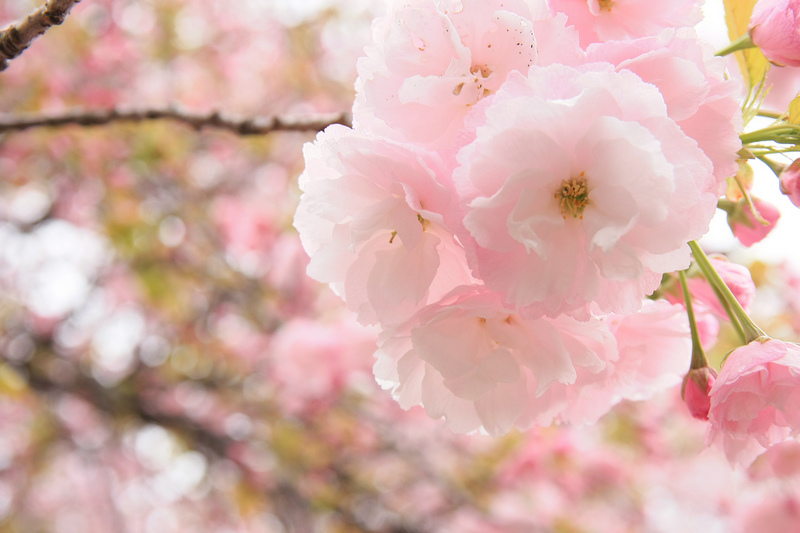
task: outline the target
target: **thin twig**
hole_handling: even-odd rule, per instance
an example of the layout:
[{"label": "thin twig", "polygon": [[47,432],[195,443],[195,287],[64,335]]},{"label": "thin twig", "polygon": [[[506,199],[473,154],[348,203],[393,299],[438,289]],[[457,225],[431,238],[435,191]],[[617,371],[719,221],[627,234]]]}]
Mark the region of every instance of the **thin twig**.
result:
[{"label": "thin twig", "polygon": [[335,114],[300,117],[238,117],[226,115],[216,111],[205,113],[195,113],[171,107],[169,108],[140,109],[76,110],[60,113],[0,115],[0,133],[41,127],[80,126],[98,126],[123,122],[131,122],[135,123],[156,120],[171,120],[185,124],[197,130],[208,127],[225,130],[241,136],[262,135],[278,131],[320,131],[333,124],[350,125],[350,114],[345,112]]},{"label": "thin twig", "polygon": [[0,72],[8,67],[10,60],[18,56],[30,45],[33,40],[46,31],[50,26],[62,24],[67,15],[74,5],[80,2],[80,0],[49,0],[46,4],[33,11],[20,24],[12,25],[0,32]]}]

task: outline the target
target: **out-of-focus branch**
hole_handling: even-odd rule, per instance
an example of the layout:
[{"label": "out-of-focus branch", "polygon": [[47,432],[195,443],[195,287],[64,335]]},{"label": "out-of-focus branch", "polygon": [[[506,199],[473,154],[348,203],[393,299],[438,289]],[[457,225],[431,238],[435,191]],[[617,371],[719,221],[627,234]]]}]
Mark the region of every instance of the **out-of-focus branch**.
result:
[{"label": "out-of-focus branch", "polygon": [[[80,373],[68,380],[58,381],[38,369],[32,360],[17,368],[26,378],[28,384],[33,390],[43,394],[65,394],[77,397],[91,404],[94,408],[116,420],[133,416],[144,422],[157,424],[183,435],[201,451],[212,456],[229,459],[245,472],[251,468],[244,462],[229,454],[229,449],[236,444],[229,436],[220,434],[185,416],[165,413],[140,395],[136,388],[120,387],[113,389],[105,388],[93,379]],[[305,533],[311,530],[311,505],[307,497],[291,482],[278,476],[273,480],[274,486],[259,488],[266,491],[267,498],[275,504],[277,515],[289,533]],[[428,533],[423,529],[402,523],[389,524],[378,529],[369,527],[346,505],[337,505],[332,509],[352,530],[375,533]],[[38,341],[44,347],[51,339],[43,338]]]},{"label": "out-of-focus branch", "polygon": [[290,117],[239,117],[226,115],[216,111],[205,113],[195,113],[172,107],[168,108],[140,109],[76,110],[60,113],[0,115],[0,133],[41,127],[80,126],[98,126],[116,123],[136,123],[157,120],[170,120],[185,124],[197,130],[204,128],[222,129],[241,136],[262,135],[279,131],[320,131],[333,124],[341,124],[349,126],[351,122],[350,114],[346,112],[336,114]]},{"label": "out-of-focus branch", "polygon": [[21,22],[15,25],[11,25],[0,33],[0,72],[8,67],[10,60],[20,55],[31,43],[35,39],[53,25],[60,25],[74,5],[80,2],[80,0],[48,0],[46,4],[33,11]]}]

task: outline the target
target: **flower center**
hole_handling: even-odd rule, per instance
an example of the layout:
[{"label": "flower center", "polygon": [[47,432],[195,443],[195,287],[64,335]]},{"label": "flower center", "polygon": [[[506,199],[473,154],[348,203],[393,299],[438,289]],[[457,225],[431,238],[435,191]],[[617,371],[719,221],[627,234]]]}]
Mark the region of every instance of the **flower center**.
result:
[{"label": "flower center", "polygon": [[565,220],[570,216],[577,218],[583,219],[583,212],[589,201],[588,195],[587,182],[582,171],[578,178],[572,178],[568,180],[563,180],[559,188],[555,193],[553,197],[559,200],[561,213]]},{"label": "flower center", "polygon": [[470,69],[471,77],[464,77],[469,81],[461,81],[453,90],[454,95],[459,96],[466,87],[469,92],[475,99],[475,101],[467,104],[467,106],[473,105],[483,98],[491,94],[492,90],[484,85],[487,79],[492,75],[493,71],[488,65],[473,65]]},{"label": "flower center", "polygon": [[600,10],[604,10],[610,12],[612,7],[614,3],[614,0],[598,0],[598,2]]},{"label": "flower center", "polygon": [[[422,227],[423,232],[427,231],[431,223],[429,220],[423,218],[421,214],[417,213],[417,218]],[[390,236],[389,243],[392,244],[394,240],[398,233],[396,230],[392,231]]]}]

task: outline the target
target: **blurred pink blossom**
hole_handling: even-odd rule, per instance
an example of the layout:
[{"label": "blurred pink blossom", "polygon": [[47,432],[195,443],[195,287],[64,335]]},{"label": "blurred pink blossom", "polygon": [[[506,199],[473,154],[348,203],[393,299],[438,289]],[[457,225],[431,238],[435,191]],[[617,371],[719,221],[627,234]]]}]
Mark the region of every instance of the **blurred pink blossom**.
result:
[{"label": "blurred pink blossom", "polygon": [[800,503],[795,495],[780,496],[776,495],[761,500],[756,503],[744,506],[736,514],[735,525],[735,533],[800,533]]},{"label": "blurred pink blossom", "polygon": [[[745,310],[749,309],[756,292],[756,288],[748,268],[740,264],[731,262],[722,256],[710,257],[712,265]],[[703,277],[694,277],[688,280],[688,284],[692,297],[723,319],[729,319],[727,314],[709,283]]]},{"label": "blurred pink blossom", "polygon": [[796,68],[770,68],[768,71],[765,85],[769,90],[762,103],[762,108],[776,112],[783,113],[787,110],[790,103],[800,92],[800,69]]},{"label": "blurred pink blossom", "polygon": [[760,480],[765,479],[779,478],[789,480],[795,479],[800,479],[800,441],[793,439],[789,439],[773,446],[763,453],[748,470],[748,474],[751,478]]},{"label": "blurred pink blossom", "polygon": [[703,305],[698,305],[695,309],[695,318],[699,336],[702,345],[706,350],[711,349],[717,343],[720,327],[719,320],[710,312],[704,309]]},{"label": "blurred pink blossom", "polygon": [[274,243],[280,230],[276,223],[274,210],[266,208],[263,202],[258,202],[238,196],[221,196],[215,200],[213,216],[216,222],[223,240],[223,246],[232,250],[236,253],[242,254],[248,251],[257,251],[263,253]]},{"label": "blurred pink blossom", "polygon": [[348,317],[331,323],[305,319],[295,319],[284,324],[274,335],[269,350],[269,367],[270,377],[279,389],[278,399],[288,412],[297,413],[329,405],[349,384],[357,382],[359,376],[367,380],[373,360],[372,355],[375,349],[375,331],[361,326]]}]

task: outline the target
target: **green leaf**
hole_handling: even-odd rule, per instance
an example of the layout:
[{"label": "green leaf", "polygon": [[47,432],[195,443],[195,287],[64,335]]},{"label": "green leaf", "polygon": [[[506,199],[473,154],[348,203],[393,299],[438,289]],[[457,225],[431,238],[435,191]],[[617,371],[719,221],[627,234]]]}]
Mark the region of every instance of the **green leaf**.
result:
[{"label": "green leaf", "polygon": [[798,95],[790,102],[788,110],[788,115],[787,119],[790,124],[800,125],[800,92]]},{"label": "green leaf", "polygon": [[[725,8],[725,17],[728,30],[728,35],[731,41],[737,40],[747,32],[752,11],[757,0],[723,0]],[[769,67],[769,63],[759,49],[755,48],[737,51],[735,54],[741,70],[751,89],[758,86],[764,78]]]}]

